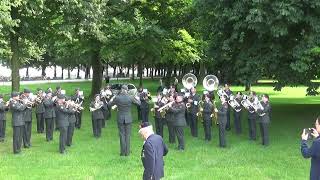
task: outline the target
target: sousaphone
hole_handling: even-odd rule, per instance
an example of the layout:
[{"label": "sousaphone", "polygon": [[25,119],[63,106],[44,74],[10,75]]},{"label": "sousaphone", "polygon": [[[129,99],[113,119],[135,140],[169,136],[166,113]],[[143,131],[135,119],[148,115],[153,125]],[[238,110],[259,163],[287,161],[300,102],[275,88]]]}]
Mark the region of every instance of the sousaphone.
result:
[{"label": "sousaphone", "polygon": [[217,77],[214,75],[207,75],[203,80],[203,86],[207,91],[211,92],[217,89],[219,85],[219,81]]},{"label": "sousaphone", "polygon": [[197,78],[194,74],[190,73],[186,74],[185,74],[182,79],[182,83],[185,88],[189,90],[193,87],[195,87],[197,84]]}]

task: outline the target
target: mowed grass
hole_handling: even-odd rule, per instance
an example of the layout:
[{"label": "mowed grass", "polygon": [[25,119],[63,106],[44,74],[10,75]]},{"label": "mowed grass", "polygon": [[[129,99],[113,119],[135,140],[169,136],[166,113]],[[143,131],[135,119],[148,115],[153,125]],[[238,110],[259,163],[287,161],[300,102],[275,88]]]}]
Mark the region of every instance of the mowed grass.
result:
[{"label": "mowed grass", "polygon": [[[261,146],[260,131],[258,125],[258,140],[254,142],[248,140],[248,131],[247,114],[243,113],[242,119],[243,133],[239,136],[235,135],[234,128],[227,135],[227,148],[223,149],[218,147],[218,129],[214,125],[213,132],[213,141],[205,143],[202,125],[199,121],[199,138],[191,137],[189,128],[185,127],[186,149],[183,153],[176,150],[176,144],[169,144],[167,127],[165,127],[164,138],[169,147],[169,152],[165,159],[165,179],[277,179],[309,179],[310,161],[303,158],[300,153],[300,135],[303,128],[312,126],[315,119],[319,112],[320,97],[305,97],[306,87],[285,88],[280,92],[275,92],[271,86],[255,86],[251,88],[259,93],[269,93],[272,104],[272,121],[270,125],[270,147]],[[12,139],[11,114],[7,113],[7,132],[6,141],[0,144],[0,179],[126,179],[130,180],[137,179],[142,179],[143,168],[141,163],[140,154],[143,142],[138,134],[138,120],[135,118],[133,125],[131,137],[131,155],[127,157],[119,157],[119,140],[116,119],[116,112],[112,112],[112,119],[107,122],[107,127],[103,130],[101,139],[95,139],[92,134],[91,117],[87,106],[83,114],[83,124],[81,129],[75,131],[72,147],[68,148],[66,156],[58,154],[59,132],[54,132],[54,142],[45,142],[45,134],[36,134],[36,120],[34,114],[32,132],[32,147],[28,149],[23,149],[21,155],[12,155]],[[80,83],[59,83],[63,88],[67,90],[67,94],[71,94],[76,86],[82,88],[87,96],[90,92],[91,86],[90,81]],[[145,87],[154,93],[158,85],[158,81],[145,80]],[[37,87],[45,88],[50,87],[54,88],[58,84],[24,85],[34,91]],[[0,88],[0,93],[9,93],[12,87],[5,86]],[[243,90],[243,87],[232,87],[233,91]],[[137,117],[136,108],[132,108],[133,116]],[[150,112],[150,119],[154,125],[154,121]],[[201,85],[198,91],[203,91]],[[90,100],[86,99],[86,106]],[[233,115],[232,121],[233,128]]]}]

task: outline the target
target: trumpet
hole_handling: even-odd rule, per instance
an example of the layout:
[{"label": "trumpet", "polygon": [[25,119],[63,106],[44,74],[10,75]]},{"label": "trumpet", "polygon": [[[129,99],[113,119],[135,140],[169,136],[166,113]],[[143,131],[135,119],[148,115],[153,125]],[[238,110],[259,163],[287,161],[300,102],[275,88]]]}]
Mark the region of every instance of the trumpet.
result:
[{"label": "trumpet", "polygon": [[173,106],[171,105],[175,102],[173,101],[171,102],[170,102],[166,104],[157,110],[160,112],[162,112],[166,110],[171,106]]}]

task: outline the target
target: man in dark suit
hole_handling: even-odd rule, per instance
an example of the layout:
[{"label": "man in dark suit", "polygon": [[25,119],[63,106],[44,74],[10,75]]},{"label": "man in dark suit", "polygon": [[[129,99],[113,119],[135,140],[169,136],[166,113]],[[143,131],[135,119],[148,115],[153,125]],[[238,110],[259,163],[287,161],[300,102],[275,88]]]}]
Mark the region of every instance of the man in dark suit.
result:
[{"label": "man in dark suit", "polygon": [[[165,115],[165,119],[167,124],[169,137],[169,143],[174,144],[176,141],[174,127],[173,123],[175,119],[174,120],[174,116],[173,112],[167,110]],[[171,94],[169,94],[167,98],[168,98],[168,103],[175,101],[174,98],[175,95]]]},{"label": "man in dark suit", "polygon": [[23,136],[25,121],[24,123],[24,119],[25,113],[24,112],[26,108],[26,105],[20,102],[19,99],[19,93],[13,91],[11,95],[12,99],[10,102],[10,109],[12,113],[12,117],[13,137],[13,150],[14,154],[17,154],[21,152],[21,147]]},{"label": "man in dark suit", "polygon": [[102,123],[104,120],[104,116],[103,112],[104,104],[100,99],[100,95],[98,94],[96,94],[93,101],[91,102],[90,106],[90,110],[92,114],[92,124],[93,134],[95,138],[100,138],[101,136]]},{"label": "man in dark suit", "polygon": [[4,142],[5,137],[6,125],[6,111],[8,111],[8,107],[5,103],[3,99],[3,95],[0,95],[0,142]]},{"label": "man in dark suit", "polygon": [[144,167],[143,180],[149,180],[153,179],[158,180],[163,177],[164,177],[164,164],[163,155],[164,157],[168,153],[168,149],[166,145],[165,145],[161,136],[154,134],[152,127],[149,123],[150,122],[145,122],[140,125],[140,128],[139,133],[144,141],[143,149],[142,150],[141,155],[141,159]]},{"label": "man in dark suit", "polygon": [[158,110],[163,106],[164,106],[164,102],[161,100],[164,98],[166,98],[161,95],[161,93],[158,93],[157,97],[157,101],[155,102],[154,109],[154,114],[156,130],[156,134],[161,135],[159,136],[163,137],[163,131],[164,121],[165,121],[161,114]]},{"label": "man in dark suit", "polygon": [[235,131],[237,135],[241,134],[242,130],[241,122],[242,106],[241,107],[242,94],[241,92],[237,92],[235,99],[234,100],[241,106],[236,106],[234,110],[234,119]]},{"label": "man in dark suit", "polygon": [[307,144],[309,133],[305,133],[307,132],[304,130],[301,136],[302,139],[301,144],[301,152],[304,158],[311,158],[311,159],[310,180],[320,180],[320,136],[319,137],[320,129],[320,116],[316,119],[315,124],[315,128],[310,129],[311,133],[311,135],[316,139],[314,139],[311,147],[309,148]]},{"label": "man in dark suit", "polygon": [[149,117],[149,101],[152,99],[150,95],[147,91],[143,90],[143,91],[140,95],[140,103],[141,101],[140,108],[141,118],[142,122],[148,122],[149,120],[148,115]]},{"label": "man in dark suit", "polygon": [[[257,114],[254,108],[250,106],[249,110],[248,111],[248,120],[249,136],[249,140],[254,140],[255,142],[256,138],[256,124]],[[250,97],[249,101],[252,103],[253,103],[255,98],[256,98],[256,92],[252,91],[251,93],[250,91]]]},{"label": "man in dark suit", "polygon": [[[76,103],[82,105],[84,101],[84,99],[83,95],[80,94],[80,88],[76,88],[75,90],[75,94],[72,96],[72,100]],[[76,121],[75,126],[78,130],[79,129],[81,128],[82,116],[82,110],[79,110],[76,112],[75,113]]]},{"label": "man in dark suit", "polygon": [[227,97],[226,96],[222,96],[220,97],[221,103],[221,107],[220,105],[219,109],[215,108],[215,112],[217,113],[218,117],[217,117],[219,125],[219,146],[223,148],[227,147],[226,146],[226,129],[227,119],[228,103],[226,101]]},{"label": "man in dark suit", "polygon": [[121,92],[110,102],[110,106],[112,106],[116,105],[118,110],[117,113],[117,118],[118,126],[120,141],[120,148],[121,146],[120,156],[128,156],[130,153],[130,140],[132,121],[131,108],[132,104],[140,105],[139,97],[133,97],[128,95],[128,87],[124,84],[121,89]]},{"label": "man in dark suit", "polygon": [[205,94],[204,97],[203,110],[202,114],[203,118],[203,123],[205,136],[205,140],[207,141],[211,141],[212,135],[211,136],[212,126],[212,113],[214,113],[214,108],[215,108],[213,103],[212,102],[209,94]]},{"label": "man in dark suit", "polygon": [[46,140],[49,141],[53,140],[53,137],[54,123],[56,115],[55,110],[55,103],[53,98],[52,100],[52,92],[48,91],[46,93],[46,98],[45,96],[43,103],[45,108],[44,119],[45,117],[46,135]]},{"label": "man in dark suit", "polygon": [[37,133],[43,133],[44,131],[44,120],[45,122],[44,116],[45,108],[43,103],[44,93],[43,95],[43,90],[40,88],[38,88],[37,91],[38,91],[37,98],[39,100],[36,105],[36,110],[35,108],[37,123]]},{"label": "man in dark suit", "polygon": [[259,120],[261,136],[262,138],[262,145],[267,146],[269,145],[269,131],[268,127],[270,122],[270,115],[269,117],[271,107],[269,101],[269,96],[266,94],[264,94],[262,98],[262,100],[261,104],[263,108],[264,109],[258,110],[258,111],[260,115],[260,120]]},{"label": "man in dark suit", "polygon": [[197,114],[199,110],[200,95],[196,94],[196,89],[194,87],[190,89],[190,97],[188,99],[188,103],[190,103],[189,112],[188,114],[190,126],[191,131],[191,135],[194,137],[198,137],[198,121]]},{"label": "man in dark suit", "polygon": [[[24,119],[25,123],[24,127],[23,140],[24,148],[29,148],[31,145],[31,140],[32,122],[32,107],[31,105],[27,105],[27,107],[24,112]],[[30,97],[29,97],[31,92],[30,91],[29,89],[24,89],[23,98],[24,96],[23,100],[25,104],[31,103]]]},{"label": "man in dark suit", "polygon": [[[70,105],[67,107],[69,111],[68,118],[69,125],[67,129],[67,137],[66,144],[67,146],[71,146],[72,145],[72,141],[75,127],[76,119],[77,108],[71,105]],[[67,102],[67,103],[72,104],[71,98],[69,97],[66,98]]]},{"label": "man in dark suit", "polygon": [[59,152],[62,154],[66,153],[65,152],[65,147],[67,140],[67,131],[69,124],[69,117],[70,111],[66,106],[65,100],[65,96],[61,94],[57,96],[58,99],[56,107],[56,112],[57,126],[60,132],[59,145]]},{"label": "man in dark suit", "polygon": [[[229,131],[231,130],[231,126],[230,117],[231,108],[228,103],[227,104],[228,108],[227,109],[227,115],[226,113],[227,117],[226,130]],[[228,102],[228,101],[230,97],[233,93],[230,89],[230,88],[229,84],[225,84],[224,88],[224,92],[225,92],[227,96],[226,97],[226,102]]]},{"label": "man in dark suit", "polygon": [[187,124],[186,123],[185,112],[186,108],[184,103],[183,100],[183,94],[179,94],[181,93],[177,94],[175,101],[172,105],[168,110],[168,111],[173,113],[174,117],[174,119],[172,123],[174,128],[174,131],[177,137],[179,145],[178,146],[178,150],[183,151],[185,148],[184,132],[184,128]]}]

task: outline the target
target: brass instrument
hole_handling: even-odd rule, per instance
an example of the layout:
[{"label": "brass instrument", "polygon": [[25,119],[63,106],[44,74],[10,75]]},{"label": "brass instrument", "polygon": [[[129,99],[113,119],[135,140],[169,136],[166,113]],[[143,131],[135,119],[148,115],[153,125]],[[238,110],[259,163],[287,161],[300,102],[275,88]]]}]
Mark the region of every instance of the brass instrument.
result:
[{"label": "brass instrument", "polygon": [[102,101],[98,100],[99,101],[95,101],[94,107],[90,107],[89,109],[91,113],[92,112],[102,108],[104,104],[103,103]]},{"label": "brass instrument", "polygon": [[174,102],[173,100],[172,102],[170,102],[159,108],[158,110],[160,113],[166,110],[170,107],[171,107]]},{"label": "brass instrument", "polygon": [[230,96],[230,100],[228,100],[228,104],[237,112],[239,112],[243,109],[239,108],[241,109],[237,109],[237,108],[242,106],[237,102],[236,98],[232,95]]},{"label": "brass instrument", "polygon": [[185,88],[187,89],[191,89],[191,88],[196,86],[197,84],[197,78],[194,74],[190,73],[186,74],[185,74],[182,79],[182,83]]},{"label": "brass instrument", "polygon": [[[244,97],[242,101],[241,102],[242,106],[246,108],[250,113],[254,113],[255,111],[259,116],[263,116],[266,114],[262,112],[260,112],[264,109],[259,100],[258,97],[252,97],[252,96],[250,97],[246,95],[244,95]],[[253,102],[250,101],[250,99],[253,99]],[[254,110],[249,110],[252,109]]]},{"label": "brass instrument", "polygon": [[[204,87],[206,91],[210,91],[211,92],[218,89],[219,85],[219,79],[214,75],[207,75],[203,80],[203,87]],[[219,124],[217,119],[218,117],[217,112],[215,112],[214,109],[211,115],[211,116],[213,119],[216,125],[218,125]],[[213,102],[214,108],[216,108],[216,101]],[[218,95],[219,95],[219,90],[217,91]]]},{"label": "brass instrument", "polygon": [[219,87],[217,91],[217,93],[219,97],[226,96],[228,98],[230,98],[228,94],[224,91],[223,87]]}]

